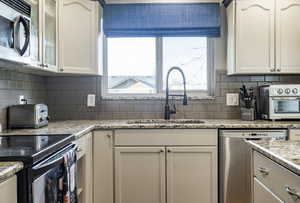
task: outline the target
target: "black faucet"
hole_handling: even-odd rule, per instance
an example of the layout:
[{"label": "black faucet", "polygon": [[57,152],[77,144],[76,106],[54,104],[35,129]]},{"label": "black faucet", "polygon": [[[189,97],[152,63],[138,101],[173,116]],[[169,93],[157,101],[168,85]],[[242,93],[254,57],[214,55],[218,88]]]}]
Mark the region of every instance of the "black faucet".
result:
[{"label": "black faucet", "polygon": [[[169,102],[169,98],[170,96],[183,97],[183,105],[187,105],[187,101],[186,86],[186,79],[184,73],[182,69],[178,67],[173,67],[168,71],[166,81],[166,93],[165,110],[165,120],[170,120],[171,113],[172,114],[176,114],[176,109],[175,102],[172,107],[172,108],[170,107]],[[174,70],[176,70],[180,72],[183,78],[184,92],[184,94],[183,95],[177,94],[172,94],[174,95],[169,94],[169,79],[170,73]]]}]

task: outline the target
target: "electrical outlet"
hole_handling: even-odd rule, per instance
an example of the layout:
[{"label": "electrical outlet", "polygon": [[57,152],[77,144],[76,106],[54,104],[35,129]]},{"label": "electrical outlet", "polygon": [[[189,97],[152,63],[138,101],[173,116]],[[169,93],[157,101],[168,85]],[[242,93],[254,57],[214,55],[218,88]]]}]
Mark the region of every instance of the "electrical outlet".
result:
[{"label": "electrical outlet", "polygon": [[229,106],[238,106],[239,104],[239,94],[235,93],[227,93],[226,96],[226,105]]},{"label": "electrical outlet", "polygon": [[95,100],[95,94],[89,94],[87,97],[87,106],[90,107],[95,107],[95,106],[96,100],[95,102],[96,98]]},{"label": "electrical outlet", "polygon": [[19,104],[22,104],[20,105],[25,104],[25,96],[24,95],[20,95],[19,98]]}]

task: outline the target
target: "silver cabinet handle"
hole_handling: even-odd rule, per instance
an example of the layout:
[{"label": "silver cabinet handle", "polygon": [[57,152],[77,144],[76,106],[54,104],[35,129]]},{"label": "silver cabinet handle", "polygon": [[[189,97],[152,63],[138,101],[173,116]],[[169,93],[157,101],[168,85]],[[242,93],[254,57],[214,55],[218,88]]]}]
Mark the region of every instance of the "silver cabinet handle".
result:
[{"label": "silver cabinet handle", "polygon": [[269,175],[270,171],[269,173],[269,170],[263,167],[258,167],[258,171],[264,175],[267,176],[265,175]]},{"label": "silver cabinet handle", "polygon": [[291,186],[286,185],[285,187],[285,191],[290,195],[296,198],[296,199],[300,199],[300,194],[296,189],[289,187]]}]

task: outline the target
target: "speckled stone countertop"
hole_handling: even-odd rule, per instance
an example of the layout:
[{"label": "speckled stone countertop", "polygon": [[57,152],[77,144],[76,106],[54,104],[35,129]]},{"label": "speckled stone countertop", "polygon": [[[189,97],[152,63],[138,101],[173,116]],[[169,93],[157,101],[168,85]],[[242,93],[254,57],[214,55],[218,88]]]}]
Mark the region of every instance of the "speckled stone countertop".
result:
[{"label": "speckled stone countertop", "polygon": [[300,128],[300,121],[287,121],[283,122],[275,121],[277,122],[267,121],[245,121],[237,120],[215,119],[201,119],[202,123],[195,123],[191,124],[190,121],[195,122],[200,120],[178,120],[184,123],[173,123],[172,120],[168,122],[161,120],[114,120],[110,121],[90,120],[60,121],[56,122],[50,122],[48,126],[38,129],[26,129],[3,131],[0,135],[4,136],[13,135],[42,135],[65,134],[74,134],[77,138],[95,129],[107,130],[116,129],[200,129],[204,128],[208,129],[221,128],[232,128],[230,129],[239,128]]},{"label": "speckled stone countertop", "polygon": [[[297,122],[293,121],[278,122],[266,121],[243,121],[239,120],[219,119],[201,119],[202,123],[198,122],[201,120],[188,119],[190,120],[175,120],[181,123],[174,123],[172,120],[167,122],[164,120],[114,120],[110,121],[108,120],[104,121],[98,120],[74,120],[64,121],[50,122],[48,126],[38,129],[28,129],[10,130],[0,133],[0,136],[27,135],[70,135],[74,135],[78,139],[83,135],[97,129],[102,130],[125,129],[206,129],[225,128],[229,129],[248,128],[285,128],[283,129],[292,128],[300,128],[300,121]],[[3,168],[3,171],[10,171],[14,172],[14,167],[11,171],[8,165],[8,169]],[[1,178],[1,164],[4,165],[6,164],[0,162],[0,180]],[[7,172],[8,176],[12,174],[11,172]]]},{"label": "speckled stone countertop", "polygon": [[13,176],[18,172],[23,169],[23,163],[21,162],[0,162],[0,182],[1,182]]},{"label": "speckled stone countertop", "polygon": [[252,146],[252,148],[260,152],[266,156],[271,159],[290,170],[298,175],[300,175],[300,141],[285,141],[267,140],[264,140],[260,141],[251,141],[247,142]]}]

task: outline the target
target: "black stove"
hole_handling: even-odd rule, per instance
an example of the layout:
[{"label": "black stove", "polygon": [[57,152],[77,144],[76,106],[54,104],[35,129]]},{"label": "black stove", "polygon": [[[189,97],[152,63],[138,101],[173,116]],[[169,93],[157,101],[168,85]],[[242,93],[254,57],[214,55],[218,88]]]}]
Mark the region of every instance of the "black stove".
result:
[{"label": "black stove", "polygon": [[[44,184],[50,180],[58,180],[64,175],[63,172],[65,167],[64,162],[67,154],[76,151],[76,145],[71,143],[76,139],[73,135],[51,135],[47,136],[39,135],[41,136],[23,135],[14,135],[10,136],[0,136],[0,161],[20,161],[24,163],[24,169],[17,173],[18,187],[18,203],[56,203],[60,201],[53,201],[47,200],[47,193],[42,193],[48,186]],[[58,185],[54,185],[53,187],[58,187]],[[57,194],[53,193],[54,197]],[[56,189],[52,191],[57,191]]]},{"label": "black stove", "polygon": [[70,135],[60,135],[40,136],[24,135],[22,136],[0,136],[0,161],[22,161],[26,165],[33,165],[67,145],[71,143],[74,140],[74,136]]}]

